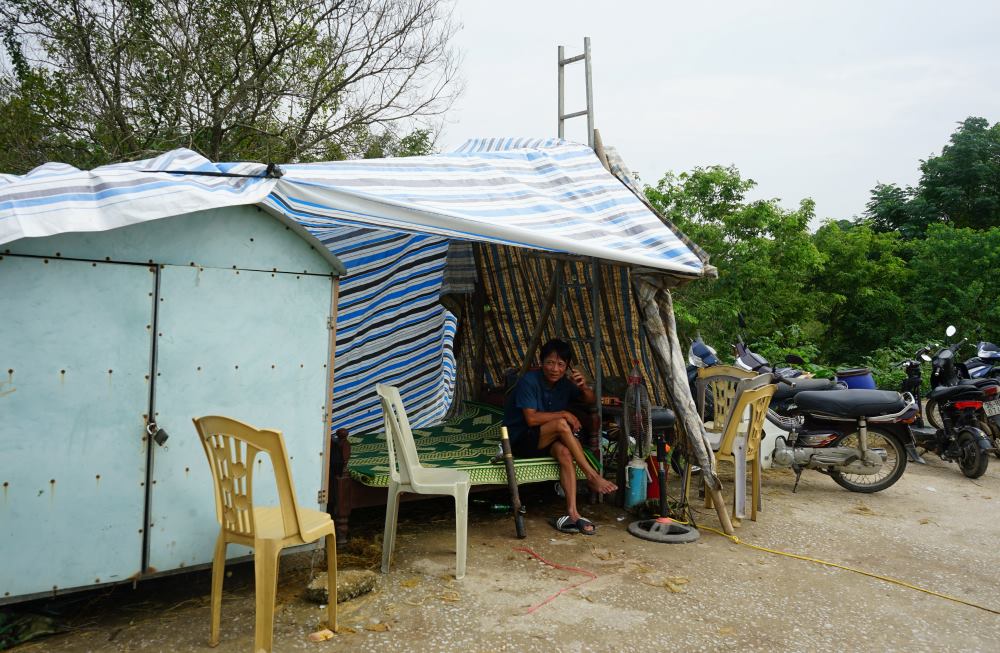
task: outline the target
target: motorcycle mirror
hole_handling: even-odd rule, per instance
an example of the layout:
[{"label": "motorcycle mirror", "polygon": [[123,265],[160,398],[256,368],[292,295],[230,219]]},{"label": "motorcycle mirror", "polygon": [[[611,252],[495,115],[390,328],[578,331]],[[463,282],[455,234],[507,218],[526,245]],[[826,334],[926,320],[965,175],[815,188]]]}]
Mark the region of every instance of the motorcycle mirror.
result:
[{"label": "motorcycle mirror", "polygon": [[946,329],[946,334],[949,338],[950,337],[954,336],[957,331],[956,327],[953,325],[949,325]]},{"label": "motorcycle mirror", "polygon": [[802,357],[795,354],[787,354],[784,361],[790,364],[794,364],[801,365],[805,363],[804,359]]},{"label": "motorcycle mirror", "polygon": [[932,359],[928,354],[924,353],[922,354],[921,355],[921,359],[926,362],[930,362],[933,360]]}]

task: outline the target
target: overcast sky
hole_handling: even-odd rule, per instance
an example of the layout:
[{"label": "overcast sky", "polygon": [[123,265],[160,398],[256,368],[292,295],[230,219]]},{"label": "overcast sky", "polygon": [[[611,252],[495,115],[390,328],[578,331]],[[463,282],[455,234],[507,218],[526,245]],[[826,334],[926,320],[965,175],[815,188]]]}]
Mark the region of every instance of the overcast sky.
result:
[{"label": "overcast sky", "polygon": [[[438,146],[446,151],[475,136],[556,136],[557,45],[565,45],[567,57],[583,52],[583,36],[592,37],[595,119],[606,144],[615,145],[645,183],[655,183],[666,170],[681,171],[714,164],[733,165],[760,185],[753,197],[777,197],[791,209],[805,196],[816,200],[818,218],[849,218],[861,213],[876,182],[913,184],[919,179],[918,160],[939,152],[959,122],[971,114],[1000,122],[1000,2],[942,1],[732,2],[589,2],[458,0],[455,17],[464,24],[456,39],[464,58],[465,93],[450,113]],[[585,108],[582,62],[567,68],[567,112]],[[584,117],[570,121],[566,137],[586,143]]]}]

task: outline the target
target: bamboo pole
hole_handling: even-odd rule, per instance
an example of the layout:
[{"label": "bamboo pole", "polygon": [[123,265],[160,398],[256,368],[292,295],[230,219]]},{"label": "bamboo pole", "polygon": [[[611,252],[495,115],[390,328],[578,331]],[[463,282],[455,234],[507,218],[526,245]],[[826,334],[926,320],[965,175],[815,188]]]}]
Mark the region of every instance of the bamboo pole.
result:
[{"label": "bamboo pole", "polygon": [[678,418],[678,423],[685,433],[702,470],[702,476],[725,533],[731,535],[735,533],[721,493],[721,483],[715,471],[715,460],[687,382],[684,360],[677,335],[670,292],[663,285],[663,277],[636,275],[634,279],[636,292],[654,359],[664,381],[666,389]]}]

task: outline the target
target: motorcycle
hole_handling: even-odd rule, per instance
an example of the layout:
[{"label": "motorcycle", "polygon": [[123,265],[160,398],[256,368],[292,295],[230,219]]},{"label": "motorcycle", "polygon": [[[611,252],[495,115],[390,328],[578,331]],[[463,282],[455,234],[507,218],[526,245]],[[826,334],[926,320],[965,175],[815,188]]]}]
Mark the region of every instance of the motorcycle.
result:
[{"label": "motorcycle", "polygon": [[964,366],[967,371],[969,378],[989,378],[1000,379],[1000,346],[986,341],[980,341],[977,345],[977,356],[965,361]]},{"label": "motorcycle", "polygon": [[[799,380],[782,378],[777,372],[776,380],[791,387],[786,398],[773,403],[767,419],[787,433],[777,438],[771,465],[790,468],[797,474],[793,492],[797,489],[802,470],[811,469],[827,474],[840,486],[852,492],[872,493],[884,490],[895,484],[905,471],[908,456],[916,456],[909,424],[918,412],[916,401],[912,395],[891,391],[860,389],[841,389],[828,380],[813,380],[827,382],[828,390],[796,390]],[[786,362],[802,364],[802,358],[790,355]]]},{"label": "motorcycle", "polygon": [[[752,351],[746,343],[742,331],[737,334],[737,343],[733,345],[733,349],[735,360],[735,366],[741,369],[759,374],[776,372],[783,378],[787,379],[808,377],[805,371],[791,367],[774,368],[766,358]],[[745,331],[746,323],[743,314],[738,312],[737,317],[740,328]]]},{"label": "motorcycle", "polygon": [[[961,379],[954,359],[956,353],[967,340],[964,339],[954,344],[942,346],[930,360],[932,366],[931,383],[926,412],[929,424],[920,421],[911,428],[916,445],[934,453],[943,460],[957,463],[965,477],[978,478],[986,472],[988,464],[988,453],[997,451],[994,441],[986,434],[991,430],[983,408],[988,396],[997,397],[998,384],[988,379]],[[915,389],[919,398],[921,367],[919,359],[927,358],[928,348],[923,348],[913,360],[904,362],[907,374],[903,387]],[[945,333],[950,338],[956,334],[955,326],[949,326]],[[988,403],[1000,413],[1000,402],[995,399]]]}]

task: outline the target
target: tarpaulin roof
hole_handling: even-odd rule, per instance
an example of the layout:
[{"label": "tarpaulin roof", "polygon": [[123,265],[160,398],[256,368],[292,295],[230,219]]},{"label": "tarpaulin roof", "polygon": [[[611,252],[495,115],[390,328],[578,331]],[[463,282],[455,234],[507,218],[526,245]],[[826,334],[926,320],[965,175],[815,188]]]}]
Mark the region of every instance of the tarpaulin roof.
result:
[{"label": "tarpaulin roof", "polygon": [[22,176],[0,175],[0,243],[66,232],[99,231],[212,208],[256,203],[305,230],[338,258],[348,272],[341,285],[336,350],[334,425],[358,431],[380,425],[381,416],[373,389],[376,381],[400,385],[412,421],[418,426],[442,419],[452,400],[455,378],[454,338],[458,321],[438,303],[449,238],[590,256],[696,278],[707,269],[696,248],[644,205],[629,188],[604,168],[590,148],[558,139],[482,139],[470,141],[452,153],[431,156],[281,165],[282,176],[267,175],[261,163],[214,163],[189,150],[176,150],[151,159],[81,171],[64,164],[46,164]]},{"label": "tarpaulin roof", "polygon": [[23,176],[0,175],[0,242],[71,231],[97,231],[208,208],[261,202],[294,219],[318,236],[331,227],[362,226],[483,241],[591,256],[694,276],[700,275],[704,267],[698,256],[623,184],[605,169],[590,148],[556,139],[484,139],[470,141],[453,153],[431,156],[283,165],[281,179],[169,174],[187,172],[261,175],[261,164],[213,163],[188,150],[177,150],[149,160],[105,166],[84,172],[63,164],[46,164]]}]

